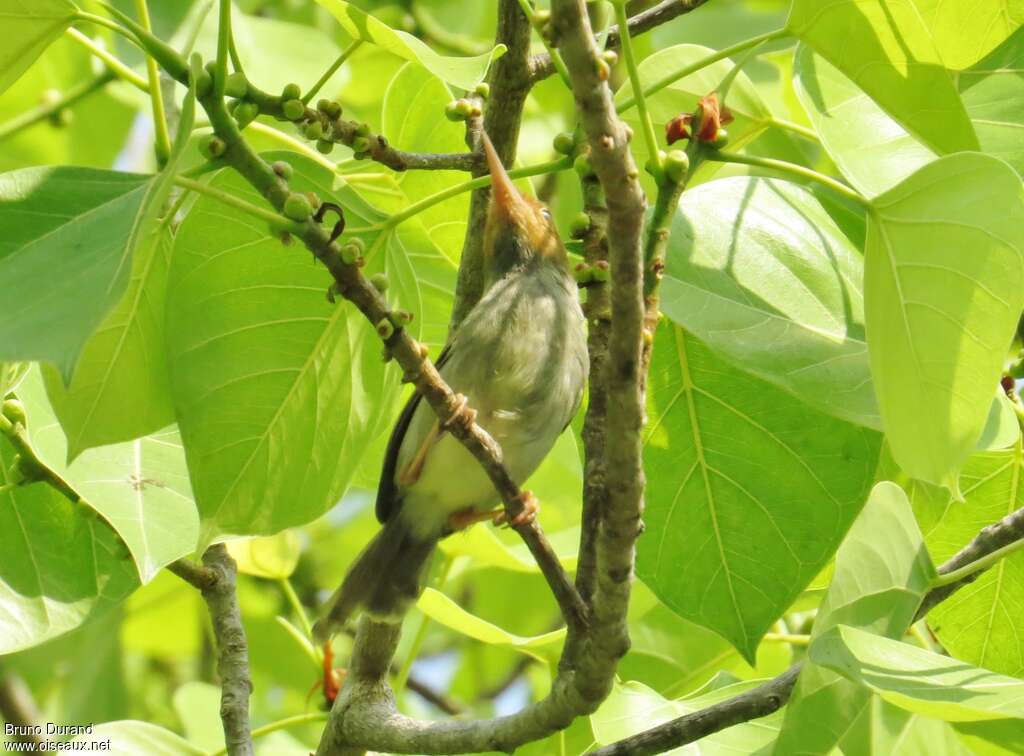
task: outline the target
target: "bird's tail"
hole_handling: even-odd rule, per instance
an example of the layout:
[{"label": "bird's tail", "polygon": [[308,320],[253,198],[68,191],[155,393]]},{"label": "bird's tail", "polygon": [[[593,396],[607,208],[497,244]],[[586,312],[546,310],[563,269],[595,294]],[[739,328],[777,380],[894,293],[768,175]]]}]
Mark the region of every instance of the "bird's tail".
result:
[{"label": "bird's tail", "polygon": [[387,521],[382,529],[357,558],[337,590],[329,601],[327,613],[314,625],[313,632],[316,643],[324,643],[345,625],[350,617],[361,608],[375,618],[386,621],[401,618],[406,606],[418,597],[422,572],[434,549],[438,539],[417,537],[411,532],[400,515],[396,514]]}]

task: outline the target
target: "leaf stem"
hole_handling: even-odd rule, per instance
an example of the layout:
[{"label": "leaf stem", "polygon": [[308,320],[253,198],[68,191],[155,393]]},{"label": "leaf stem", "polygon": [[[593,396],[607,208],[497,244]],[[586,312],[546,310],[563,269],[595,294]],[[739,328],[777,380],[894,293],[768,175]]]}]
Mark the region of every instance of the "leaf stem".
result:
[{"label": "leaf stem", "polygon": [[[740,42],[716,52],[666,75],[653,83],[641,92],[643,96],[650,96],[680,79],[690,75],[718,61],[769,41],[781,38],[789,35],[788,29],[782,28]],[[637,97],[635,93],[639,91],[634,86],[634,95],[624,101],[617,109],[621,113],[637,104]]]},{"label": "leaf stem", "polygon": [[91,38],[74,28],[70,28],[65,31],[68,36],[90,51],[92,55],[100,60],[116,75],[121,79],[131,84],[143,92],[149,93],[149,85],[146,79],[140,76],[126,64],[111,53],[95,43]]},{"label": "leaf stem", "polygon": [[78,11],[75,15],[74,19],[80,21],[84,21],[107,28],[122,36],[134,45],[139,46],[139,42],[135,35],[128,29],[114,21],[99,15],[82,11]]},{"label": "leaf stem", "polygon": [[289,579],[287,578],[282,578],[278,581],[284,594],[294,613],[297,617],[307,637],[312,637],[312,629],[303,607]]},{"label": "leaf stem", "polygon": [[210,197],[219,201],[224,204],[283,228],[296,225],[290,220],[272,211],[257,206],[227,192],[183,176],[176,176],[174,180],[175,184],[182,187]]},{"label": "leaf stem", "polygon": [[303,104],[308,105],[312,100],[347,60],[363,43],[363,39],[356,39],[344,50],[321,77],[306,94],[302,99]]},{"label": "leaf stem", "polygon": [[830,177],[803,166],[785,161],[735,153],[724,153],[715,151],[707,154],[706,159],[715,162],[742,164],[771,169],[791,174],[818,183],[847,198],[869,209],[872,207],[870,200],[865,197],[855,190]]},{"label": "leaf stem", "polygon": [[820,138],[814,130],[796,122],[791,121],[784,119],[772,117],[764,121],[767,125],[788,131],[805,138],[811,141],[820,143]]},{"label": "leaf stem", "polygon": [[[460,194],[466,192],[489,185],[491,181],[490,176],[482,176],[461,183],[439,192],[409,206],[402,211],[391,216],[380,224],[380,228],[385,229],[394,227],[437,204]],[[521,178],[568,170],[572,165],[572,160],[567,156],[549,162],[521,168],[509,171],[509,177],[514,178]]]},{"label": "leaf stem", "polygon": [[635,98],[640,121],[650,158],[660,171],[664,162],[661,156],[652,120],[646,104],[645,94],[642,88],[639,73],[628,26],[628,17],[625,0],[613,0],[615,11],[616,20],[620,30],[620,44],[624,59]]},{"label": "leaf stem", "polygon": [[[156,144],[157,163],[160,167],[164,166],[169,158],[171,149],[171,140],[166,117],[166,110],[164,105],[159,70],[156,60],[151,56],[146,55],[146,64],[150,94]],[[148,9],[147,0],[135,0],[135,5],[140,24],[146,31],[151,31],[151,21]]]},{"label": "leaf stem", "polygon": [[764,641],[786,643],[796,646],[808,646],[810,641],[810,635],[800,634],[776,633],[766,633],[763,638]]},{"label": "leaf stem", "polygon": [[69,107],[90,94],[102,88],[116,77],[113,71],[107,70],[98,76],[79,83],[60,95],[57,99],[37,106],[0,125],[0,140],[10,137],[17,132],[30,127],[43,120]]},{"label": "leaf stem", "polygon": [[[253,739],[284,729],[301,724],[313,723],[325,721],[329,718],[329,712],[313,712],[285,718],[254,729],[252,730],[251,735]],[[228,752],[226,747],[223,747],[209,754],[209,756],[225,756]]]},{"label": "leaf stem", "polygon": [[958,582],[975,573],[989,568],[998,561],[1023,548],[1024,548],[1024,537],[1008,544],[960,568],[938,576],[931,584],[932,589],[949,585]]},{"label": "leaf stem", "polygon": [[223,97],[228,71],[228,60],[232,37],[231,20],[232,0],[220,0],[216,62],[216,74],[214,82],[214,91],[218,97]]}]

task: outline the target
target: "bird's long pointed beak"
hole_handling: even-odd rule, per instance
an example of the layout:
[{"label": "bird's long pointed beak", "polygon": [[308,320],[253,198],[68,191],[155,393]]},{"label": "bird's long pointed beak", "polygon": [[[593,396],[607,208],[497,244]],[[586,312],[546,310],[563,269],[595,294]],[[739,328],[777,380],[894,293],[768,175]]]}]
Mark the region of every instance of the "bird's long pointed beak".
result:
[{"label": "bird's long pointed beak", "polygon": [[510,219],[516,215],[516,209],[523,204],[522,198],[504,167],[498,155],[486,133],[481,133],[492,184],[492,197],[495,208],[499,210],[506,219]]}]

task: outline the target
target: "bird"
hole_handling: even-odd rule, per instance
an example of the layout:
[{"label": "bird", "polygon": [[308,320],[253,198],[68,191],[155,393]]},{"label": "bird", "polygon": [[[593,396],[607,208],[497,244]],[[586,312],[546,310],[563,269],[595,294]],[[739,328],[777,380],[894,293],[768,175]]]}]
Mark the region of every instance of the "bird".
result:
[{"label": "bird", "polygon": [[[546,205],[518,192],[485,132],[481,136],[491,182],[491,195],[484,232],[484,294],[461,323],[435,363],[441,376],[467,407],[466,413],[500,444],[502,461],[512,479],[520,487],[540,464],[579,409],[589,368],[585,323],[576,283],[570,272],[566,250]],[[418,598],[424,569],[440,539],[488,518],[501,525],[505,520],[499,495],[482,466],[444,426],[418,393],[414,393],[396,421],[386,451],[374,509],[382,528],[354,562],[314,628],[316,642],[325,643],[361,611],[382,622],[399,622],[410,604]],[[520,493],[523,508],[511,525],[531,523],[540,505],[531,492]]]}]

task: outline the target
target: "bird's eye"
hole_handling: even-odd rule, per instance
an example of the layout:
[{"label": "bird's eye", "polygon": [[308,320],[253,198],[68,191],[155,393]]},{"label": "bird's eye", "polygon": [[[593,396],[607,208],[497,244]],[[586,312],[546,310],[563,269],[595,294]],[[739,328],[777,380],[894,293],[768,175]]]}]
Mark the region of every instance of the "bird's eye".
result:
[{"label": "bird's eye", "polygon": [[549,222],[552,221],[552,216],[548,208],[545,207],[540,210],[541,214],[545,220]]}]

